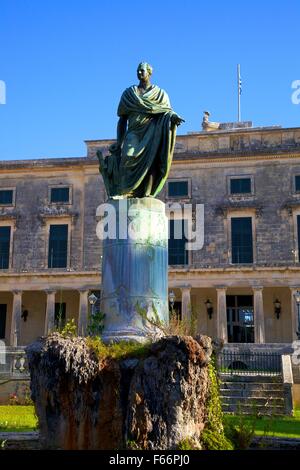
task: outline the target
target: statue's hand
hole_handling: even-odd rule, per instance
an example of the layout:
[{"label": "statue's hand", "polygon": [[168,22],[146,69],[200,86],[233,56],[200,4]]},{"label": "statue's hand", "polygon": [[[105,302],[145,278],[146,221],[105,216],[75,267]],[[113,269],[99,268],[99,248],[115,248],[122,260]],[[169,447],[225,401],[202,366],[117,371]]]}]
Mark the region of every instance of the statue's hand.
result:
[{"label": "statue's hand", "polygon": [[186,121],[175,113],[171,116],[171,121],[173,125],[179,126],[182,123]]},{"label": "statue's hand", "polygon": [[114,143],[109,146],[109,151],[111,154],[118,153],[119,153],[121,149],[121,145],[117,142]]}]

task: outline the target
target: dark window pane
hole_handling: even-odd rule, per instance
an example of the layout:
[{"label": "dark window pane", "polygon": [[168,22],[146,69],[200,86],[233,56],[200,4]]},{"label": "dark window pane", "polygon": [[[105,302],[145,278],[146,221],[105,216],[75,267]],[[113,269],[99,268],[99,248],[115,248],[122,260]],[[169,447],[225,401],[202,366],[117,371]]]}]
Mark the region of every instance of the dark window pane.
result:
[{"label": "dark window pane", "polygon": [[168,243],[168,251],[169,265],[184,265],[188,264],[188,252],[185,248],[186,239],[184,233],[184,228],[186,223],[187,225],[187,220],[174,220],[170,219],[170,231]]},{"label": "dark window pane", "polygon": [[51,202],[57,203],[62,202],[69,202],[69,189],[70,188],[66,187],[59,188],[51,188]]},{"label": "dark window pane", "polygon": [[0,304],[0,339],[4,339],[5,338],[6,322],[6,317],[7,305],[5,304]]},{"label": "dark window pane", "polygon": [[227,297],[226,295],[226,303],[227,307],[235,307],[235,300],[236,296],[232,295],[228,295]]},{"label": "dark window pane", "polygon": [[12,204],[13,200],[13,190],[0,190],[0,204],[3,205],[8,204]]},{"label": "dark window pane", "polygon": [[230,190],[231,194],[251,193],[251,179],[249,178],[234,178],[230,180]]},{"label": "dark window pane", "polygon": [[[178,320],[181,320],[182,318],[182,303],[179,301],[175,301],[173,307],[173,313],[174,317]],[[169,307],[169,311],[171,315],[172,312],[172,309],[170,305]]]},{"label": "dark window pane", "polygon": [[253,296],[251,295],[240,295],[235,297],[237,297],[237,306],[240,307],[252,307],[253,305]]},{"label": "dark window pane", "polygon": [[232,247],[232,263],[253,263],[253,252],[252,229],[252,221],[251,217],[243,217],[239,218],[232,218],[231,221]]},{"label": "dark window pane", "polygon": [[64,302],[62,303],[55,303],[55,327],[58,328],[62,328],[65,326],[66,320],[66,303]]},{"label": "dark window pane", "polygon": [[67,255],[68,233],[68,225],[51,225],[50,228],[49,246],[48,261],[48,268],[63,268],[67,266]]},{"label": "dark window pane", "polygon": [[9,265],[9,259],[10,239],[10,227],[0,227],[0,269],[8,269]]},{"label": "dark window pane", "polygon": [[188,196],[188,181],[176,181],[172,182],[169,182],[168,185],[168,195],[171,197],[181,197]]},{"label": "dark window pane", "polygon": [[298,242],[298,258],[300,262],[300,217],[298,214],[297,219],[297,226]]},{"label": "dark window pane", "polygon": [[[229,342],[244,343],[249,343],[254,342],[254,317],[253,300],[253,296],[226,296],[227,310],[227,320],[228,340]],[[228,307],[228,297],[234,297],[234,302],[231,298],[229,303],[236,305],[235,307]]]},{"label": "dark window pane", "polygon": [[296,175],[295,178],[295,189],[298,193],[298,190],[300,193],[300,175]]}]

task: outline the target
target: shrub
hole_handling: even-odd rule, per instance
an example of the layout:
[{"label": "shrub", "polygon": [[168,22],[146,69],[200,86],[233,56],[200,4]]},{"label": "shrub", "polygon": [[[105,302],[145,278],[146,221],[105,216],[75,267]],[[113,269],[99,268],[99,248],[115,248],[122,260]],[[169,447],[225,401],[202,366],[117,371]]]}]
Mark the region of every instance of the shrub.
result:
[{"label": "shrub", "polygon": [[104,324],[105,314],[99,311],[98,311],[93,314],[89,316],[88,330],[88,334],[92,336],[98,336],[102,334],[104,328]]},{"label": "shrub", "polygon": [[237,420],[233,422],[229,421],[226,425],[225,431],[227,436],[233,444],[235,449],[242,450],[249,448],[255,434],[256,423],[259,418],[257,414],[247,415],[242,412],[240,404],[238,410],[236,414]]},{"label": "shrub", "polygon": [[146,357],[149,351],[151,342],[141,343],[125,341],[121,341],[117,343],[113,343],[106,346],[102,341],[100,337],[94,336],[96,337],[89,337],[86,339],[87,345],[91,348],[98,358],[103,358],[110,357],[114,359],[137,358]]},{"label": "shrub", "polygon": [[208,366],[209,386],[209,394],[206,405],[206,425],[201,435],[201,443],[206,450],[233,450],[233,445],[224,434],[223,419],[223,415],[219,393],[219,382],[215,366],[215,356],[213,356],[212,360]]}]

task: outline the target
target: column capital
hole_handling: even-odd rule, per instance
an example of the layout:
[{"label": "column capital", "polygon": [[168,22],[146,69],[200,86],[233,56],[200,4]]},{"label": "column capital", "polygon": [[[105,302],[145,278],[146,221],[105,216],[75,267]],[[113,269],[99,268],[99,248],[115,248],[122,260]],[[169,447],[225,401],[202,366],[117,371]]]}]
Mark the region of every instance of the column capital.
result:
[{"label": "column capital", "polygon": [[264,288],[264,286],[260,286],[252,285],[251,287],[253,291],[262,291]]},{"label": "column capital", "polygon": [[22,290],[15,289],[10,292],[12,292],[14,296],[21,295],[22,295],[23,290],[22,292]]},{"label": "column capital", "polygon": [[229,286],[222,285],[219,285],[215,286],[215,288],[217,291],[224,290],[226,293],[226,291],[228,287]]},{"label": "column capital", "polygon": [[185,285],[179,287],[181,291],[187,290],[190,291],[192,287],[191,285],[186,285],[184,286]]},{"label": "column capital", "polygon": [[290,291],[293,292],[300,291],[300,286],[289,286]]},{"label": "column capital", "polygon": [[80,294],[85,294],[86,292],[86,294],[91,290],[93,289],[84,288],[80,288],[78,289],[77,289]]},{"label": "column capital", "polygon": [[56,294],[57,290],[53,289],[45,289],[45,291],[47,295]]}]

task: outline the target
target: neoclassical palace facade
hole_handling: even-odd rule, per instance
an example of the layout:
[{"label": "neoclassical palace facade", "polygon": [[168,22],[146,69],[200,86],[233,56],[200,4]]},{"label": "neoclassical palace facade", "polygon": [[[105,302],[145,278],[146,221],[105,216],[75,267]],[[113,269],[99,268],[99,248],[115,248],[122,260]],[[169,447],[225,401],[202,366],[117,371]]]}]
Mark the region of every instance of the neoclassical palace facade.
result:
[{"label": "neoclassical palace facade", "polygon": [[[229,343],[290,343],[297,338],[298,322],[295,294],[300,287],[300,128],[263,127],[256,128],[249,126],[191,133],[177,137],[174,159],[167,184],[159,197],[169,205],[175,204],[176,210],[170,213],[169,274],[169,289],[175,293],[174,308],[184,317],[195,314],[199,332],[220,338]],[[82,158],[58,158],[0,162],[0,337],[8,346],[23,346],[52,329],[58,319],[75,318],[80,333],[84,332],[90,307],[88,297],[92,291],[99,297],[101,289],[101,243],[96,234],[96,209],[106,198],[103,182],[98,170],[97,148],[107,153],[112,140],[86,141],[87,155]],[[194,231],[203,229],[197,217],[196,207],[204,207],[204,244],[198,249],[186,250],[185,239],[174,239],[175,221],[188,218]],[[190,208],[190,212],[180,211],[184,204]]]}]

